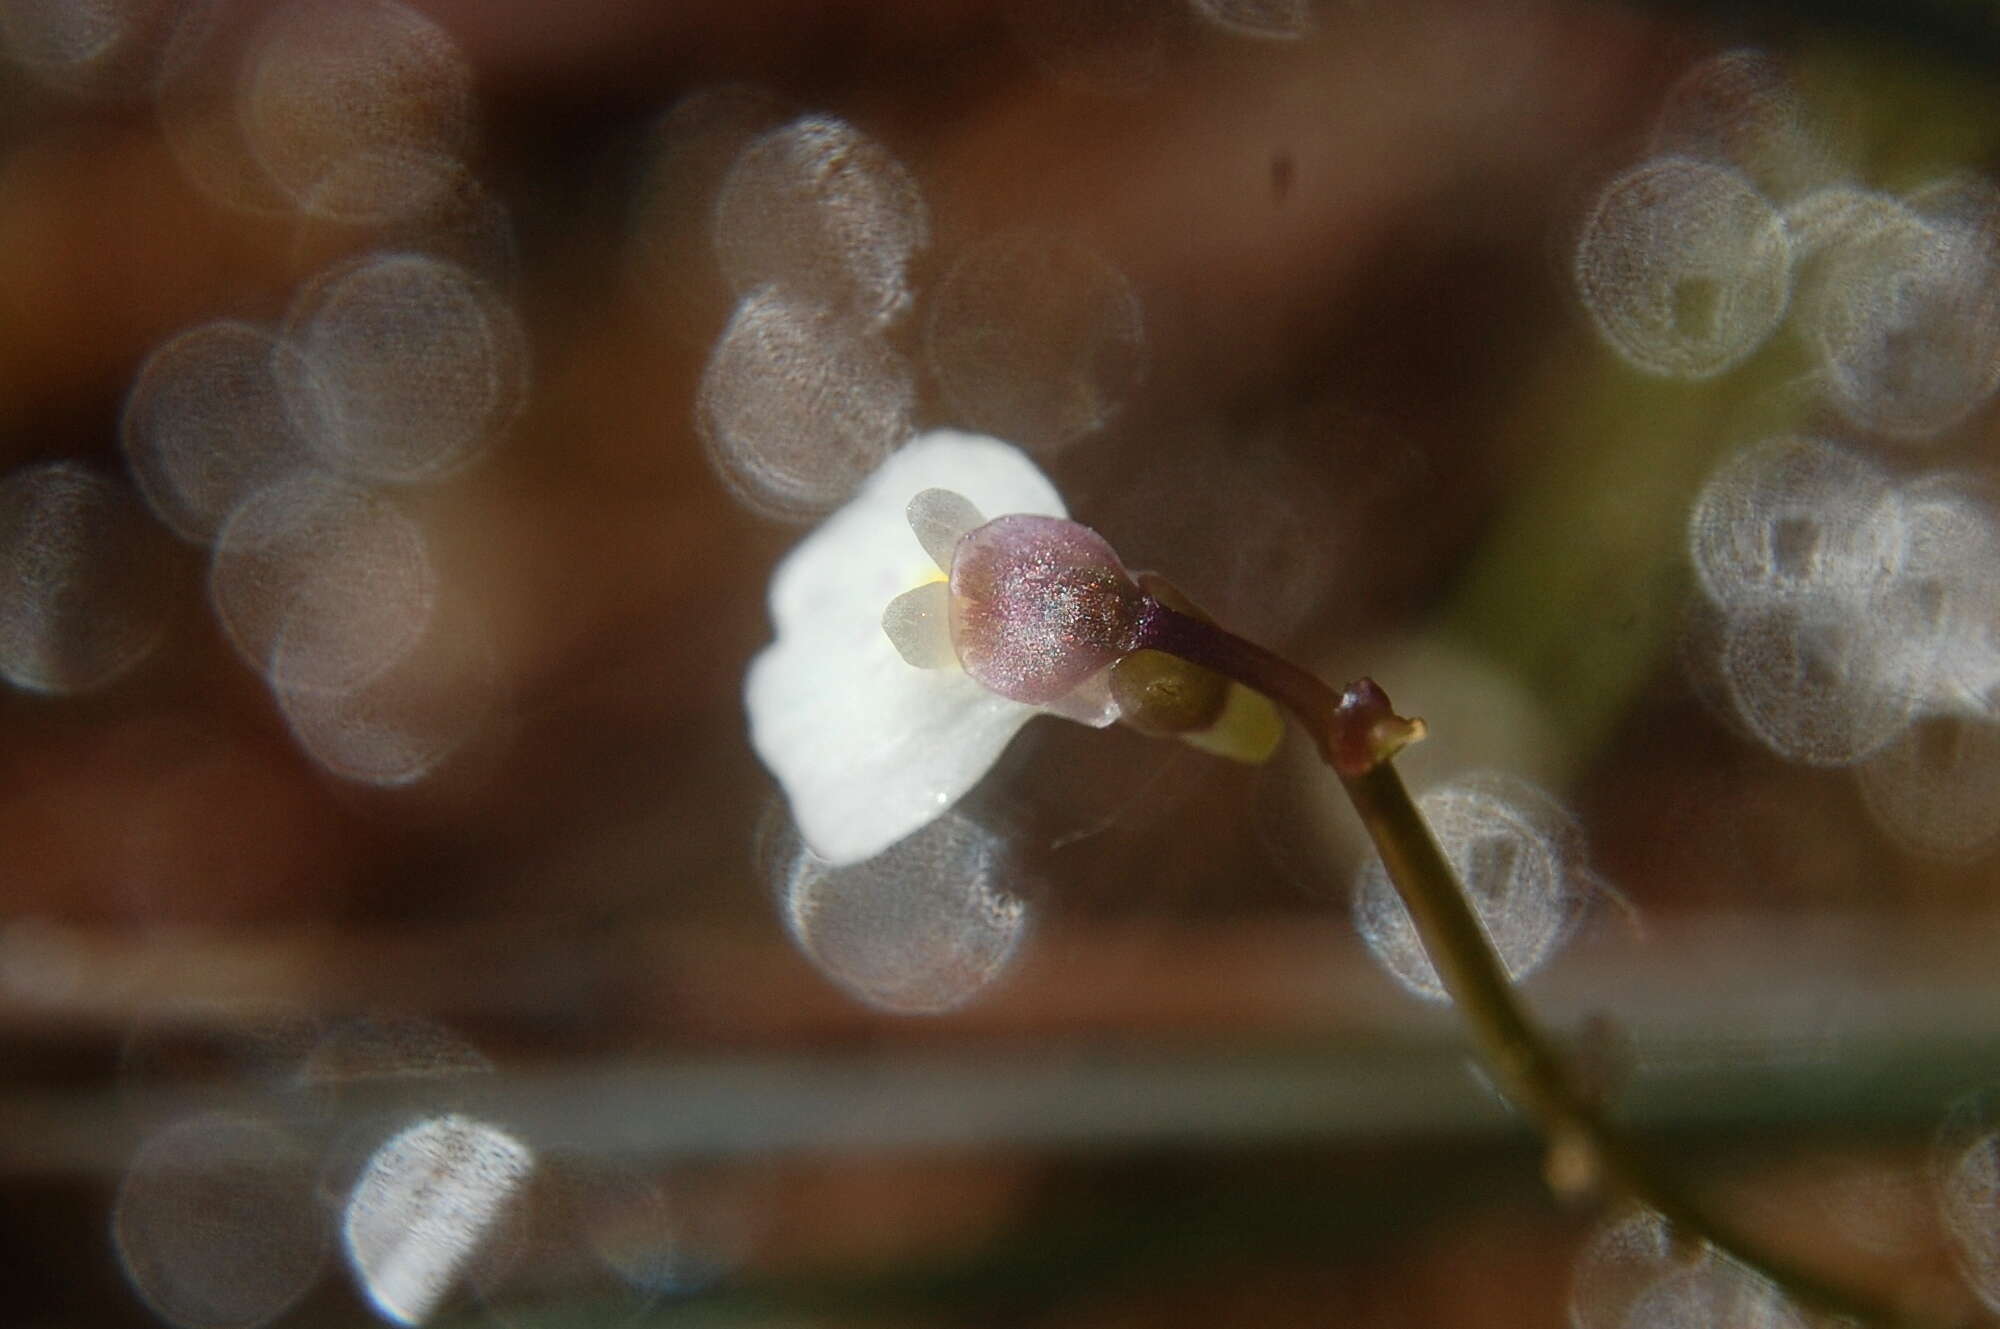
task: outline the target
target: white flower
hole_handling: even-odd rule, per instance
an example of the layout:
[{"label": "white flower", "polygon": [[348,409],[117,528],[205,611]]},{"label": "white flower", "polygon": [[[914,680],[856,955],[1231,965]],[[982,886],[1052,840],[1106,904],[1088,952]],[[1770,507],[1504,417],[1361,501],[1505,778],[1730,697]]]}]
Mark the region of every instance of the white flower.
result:
[{"label": "white flower", "polygon": [[[768,600],[778,639],[752,662],[745,685],[752,746],[785,788],[800,833],[817,854],[836,865],[873,857],[942,814],[986,774],[1018,729],[1042,709],[992,693],[941,656],[915,668],[884,630],[884,610],[906,593],[933,582],[942,605],[942,571],[926,547],[949,549],[956,531],[930,531],[922,542],[912,528],[910,501],[925,490],[950,490],[982,514],[1068,515],[1052,484],[1021,451],[995,439],[937,430],[912,441],[888,459],[839,510],[787,555],[774,574]],[[1063,712],[1102,725],[1115,716],[1109,705],[1062,705]],[[948,644],[940,617],[904,633],[905,651],[926,632]]]}]

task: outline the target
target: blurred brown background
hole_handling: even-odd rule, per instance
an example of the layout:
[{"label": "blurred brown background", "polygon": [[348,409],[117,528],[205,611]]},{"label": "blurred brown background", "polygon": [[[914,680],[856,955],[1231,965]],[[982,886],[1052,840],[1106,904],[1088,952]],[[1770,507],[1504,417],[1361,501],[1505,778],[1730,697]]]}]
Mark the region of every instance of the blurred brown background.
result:
[{"label": "blurred brown background", "polygon": [[[478,110],[465,164],[512,219],[507,293],[532,351],[525,409],[476,466],[411,495],[444,581],[491,633],[503,698],[470,744],[426,781],[387,790],[340,780],[301,752],[269,690],[233,653],[208,604],[204,549],[165,541],[165,634],[144,661],[83,696],[0,690],[0,1300],[18,1325],[153,1324],[112,1217],[149,1139],[202,1111],[282,1130],[327,1205],[324,1269],[276,1323],[368,1323],[340,1257],[338,1158],[362,1127],[461,1108],[648,1196],[652,1244],[699,1252],[714,1276],[620,1279],[607,1259],[525,1257],[531,1295],[452,1291],[437,1317],[525,1324],[1559,1324],[1593,1214],[1561,1210],[1539,1186],[1539,1147],[1468,1072],[1449,1013],[1409,999],[1357,941],[1347,902],[1356,850],[1331,791],[1292,747],[1257,771],[1128,734],[1032,723],[967,806],[1012,845],[1034,920],[1008,973],[959,1012],[921,1018],[869,1011],[813,969],[779,921],[756,842],[781,805],[744,739],[741,674],[770,631],[762,596],[772,565],[804,531],[745,511],[711,468],[695,426],[695,392],[729,308],[700,205],[648,199],[663,116],[686,96],[729,83],[854,123],[910,169],[930,209],[901,346],[915,356],[928,296],[967,245],[1021,227],[1070,238],[1124,274],[1143,312],[1144,369],[1098,429],[1041,457],[1076,515],[1229,622],[1339,678],[1369,671],[1434,728],[1412,781],[1490,765],[1539,781],[1577,815],[1609,901],[1527,990],[1559,1031],[1592,1033],[1635,1127],[1781,1239],[1830,1261],[1906,1269],[1945,1307],[1964,1307],[1923,1168],[1935,1129],[1996,1048],[1992,864],[1913,857],[1870,822],[1851,780],[1771,758],[1717,719],[1683,670],[1686,504],[1715,458],[1792,420],[1782,349],[1717,382],[1654,381],[1625,368],[1591,333],[1568,274],[1575,229],[1603,181],[1638,158],[1663,91],[1695,61],[1745,41],[1784,57],[1884,175],[1984,165],[1996,143],[1990,52],[1907,15],[1894,32],[1801,8],[1716,27],[1689,11],[1599,4],[1319,4],[1297,39],[1246,36],[1181,5],[1009,3],[416,4],[462,51]],[[189,180],[144,86],[75,87],[18,58],[0,80],[0,470],[77,457],[121,477],[120,411],[150,350],[208,319],[278,320],[303,282],[382,231],[228,207]],[[1961,469],[1990,464],[1989,429],[1976,419],[1950,453]],[[954,423],[927,379],[916,421]]]}]

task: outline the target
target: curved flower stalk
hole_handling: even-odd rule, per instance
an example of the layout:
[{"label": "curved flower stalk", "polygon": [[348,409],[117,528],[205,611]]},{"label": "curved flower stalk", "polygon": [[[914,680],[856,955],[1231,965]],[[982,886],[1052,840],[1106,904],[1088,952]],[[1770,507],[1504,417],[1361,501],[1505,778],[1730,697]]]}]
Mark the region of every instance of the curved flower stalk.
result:
[{"label": "curved flower stalk", "polygon": [[1708,1212],[1625,1138],[1525,1006],[1436,838],[1393,767],[1395,754],[1426,735],[1423,721],[1398,716],[1380,686],[1364,678],[1337,692],[1312,674],[1208,621],[1157,575],[1129,573],[1101,535],[1067,519],[1055,491],[1018,450],[990,439],[945,432],[924,436],[891,458],[854,499],[780,565],[770,596],[779,639],[753,662],[747,688],[753,745],[784,784],[804,838],[834,863],[864,859],[936,817],[976,782],[1023,723],[1044,709],[1099,726],[1119,719],[1153,732],[1180,733],[1244,758],[1268,752],[1273,701],[1310,735],[1364,824],[1438,977],[1506,1096],[1539,1127],[1549,1144],[1548,1181],[1560,1193],[1636,1200],[1688,1238],[1704,1242],[1813,1308],[1869,1323],[1913,1322],[1915,1317],[1771,1251]]}]

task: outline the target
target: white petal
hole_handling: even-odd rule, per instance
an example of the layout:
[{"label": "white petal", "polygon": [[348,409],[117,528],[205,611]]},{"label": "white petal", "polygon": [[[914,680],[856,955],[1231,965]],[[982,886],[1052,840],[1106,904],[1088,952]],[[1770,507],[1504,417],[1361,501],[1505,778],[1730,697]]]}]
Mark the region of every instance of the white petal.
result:
[{"label": "white petal", "polygon": [[783,785],[802,835],[819,855],[837,864],[867,859],[932,820],[975,785],[1035,709],[994,695],[960,672],[915,669],[900,657],[881,625],[888,602],[933,576],[930,560],[910,529],[905,513],[910,499],[925,488],[950,487],[988,514],[1026,512],[1067,515],[1052,485],[1019,450],[993,439],[938,430],[913,441],[887,459],[850,501],[781,561],[773,577],[769,600],[778,640],[753,661],[745,684],[752,745]]},{"label": "white petal", "polygon": [[884,609],[882,627],[901,657],[913,667],[924,669],[959,668],[950,634],[948,583],[933,580],[897,597]]},{"label": "white petal", "polygon": [[895,523],[906,533],[908,501],[926,489],[939,488],[956,492],[987,518],[1012,513],[1031,513],[1065,518],[1069,514],[1054,486],[1021,449],[995,438],[941,428],[921,435],[896,452],[869,479],[850,506],[859,507],[871,496],[886,496],[896,510]]},{"label": "white petal", "polygon": [[962,495],[948,489],[932,488],[922,491],[912,498],[906,511],[913,532],[941,572],[950,575],[958,541],[967,533],[983,524],[986,519],[974,505]]}]

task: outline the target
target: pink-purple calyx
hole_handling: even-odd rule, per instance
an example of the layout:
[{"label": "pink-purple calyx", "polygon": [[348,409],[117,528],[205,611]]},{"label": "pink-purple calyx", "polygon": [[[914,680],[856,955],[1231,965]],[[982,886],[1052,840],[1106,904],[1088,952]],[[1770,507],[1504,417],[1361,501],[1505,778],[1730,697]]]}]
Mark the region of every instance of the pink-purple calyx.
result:
[{"label": "pink-purple calyx", "polygon": [[949,490],[928,488],[909,501],[905,514],[913,533],[945,579],[928,581],[893,599],[882,613],[881,626],[903,661],[920,669],[957,671],[992,695],[1098,728],[1123,719],[1143,732],[1179,736],[1211,752],[1254,764],[1267,759],[1283,732],[1271,701],[1186,657],[1234,639],[1210,626],[1197,608],[1156,573],[1131,574],[1097,532],[1060,516],[1015,513],[988,522],[968,500]]},{"label": "pink-purple calyx", "polygon": [[968,500],[948,490],[930,488],[912,498],[905,512],[915,536],[947,579],[923,584],[893,600],[883,612],[882,627],[907,663],[922,668],[958,668],[993,694],[1094,725],[1108,724],[1120,713],[1109,687],[1108,668],[1138,648],[1149,616],[1158,609],[1098,533],[1065,518],[1016,512],[988,522]]},{"label": "pink-purple calyx", "polygon": [[949,628],[958,660],[971,677],[1000,696],[1038,706],[1054,705],[1141,645],[1147,621],[1158,605],[1140,590],[1106,541],[1093,530],[1062,518],[1012,513],[966,532],[957,542],[949,571]]}]

